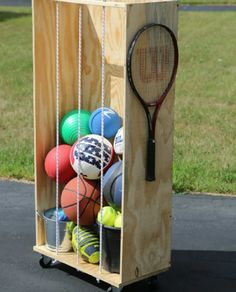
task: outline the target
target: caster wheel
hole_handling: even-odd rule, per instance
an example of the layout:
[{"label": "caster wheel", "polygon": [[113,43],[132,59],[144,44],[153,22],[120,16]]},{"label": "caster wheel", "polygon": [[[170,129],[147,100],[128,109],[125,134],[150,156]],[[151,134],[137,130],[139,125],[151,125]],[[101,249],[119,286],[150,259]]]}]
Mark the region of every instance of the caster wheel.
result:
[{"label": "caster wheel", "polygon": [[148,285],[154,288],[155,286],[155,288],[158,287],[159,283],[158,281],[158,277],[157,276],[153,276],[147,280]]},{"label": "caster wheel", "polygon": [[43,255],[42,255],[40,260],[39,261],[40,266],[45,269],[46,268],[50,268],[52,265],[52,261],[53,263],[52,259]]},{"label": "caster wheel", "polygon": [[122,288],[112,287],[112,286],[108,288],[107,291],[108,292],[122,292],[123,289]]}]

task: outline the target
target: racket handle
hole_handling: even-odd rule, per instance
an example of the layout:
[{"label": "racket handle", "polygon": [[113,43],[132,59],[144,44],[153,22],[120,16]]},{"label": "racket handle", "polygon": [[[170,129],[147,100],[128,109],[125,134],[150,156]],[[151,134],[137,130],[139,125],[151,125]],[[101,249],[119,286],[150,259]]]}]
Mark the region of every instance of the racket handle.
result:
[{"label": "racket handle", "polygon": [[154,181],[156,179],[155,176],[155,140],[151,138],[148,139],[147,152],[147,159],[146,164],[147,162],[146,169],[146,180],[149,181]]}]

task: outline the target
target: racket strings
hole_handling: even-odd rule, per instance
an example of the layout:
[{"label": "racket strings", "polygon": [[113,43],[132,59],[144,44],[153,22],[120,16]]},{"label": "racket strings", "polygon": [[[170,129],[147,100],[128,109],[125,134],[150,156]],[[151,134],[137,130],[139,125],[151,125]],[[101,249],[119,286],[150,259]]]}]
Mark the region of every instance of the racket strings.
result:
[{"label": "racket strings", "polygon": [[157,101],[163,94],[167,85],[172,78],[175,60],[175,51],[173,41],[169,32],[164,28],[160,26],[155,26],[142,32],[137,40],[133,50],[133,57],[131,62],[133,79],[136,89],[145,102],[153,106],[157,105]]}]

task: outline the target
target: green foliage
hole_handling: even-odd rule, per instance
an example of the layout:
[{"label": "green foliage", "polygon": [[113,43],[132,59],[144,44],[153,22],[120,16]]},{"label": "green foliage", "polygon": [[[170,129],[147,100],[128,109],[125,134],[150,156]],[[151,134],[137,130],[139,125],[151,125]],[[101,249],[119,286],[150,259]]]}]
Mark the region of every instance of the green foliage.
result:
[{"label": "green foliage", "polygon": [[180,4],[185,5],[213,5],[211,4],[220,5],[232,5],[236,4],[236,0],[181,0],[180,3]]}]

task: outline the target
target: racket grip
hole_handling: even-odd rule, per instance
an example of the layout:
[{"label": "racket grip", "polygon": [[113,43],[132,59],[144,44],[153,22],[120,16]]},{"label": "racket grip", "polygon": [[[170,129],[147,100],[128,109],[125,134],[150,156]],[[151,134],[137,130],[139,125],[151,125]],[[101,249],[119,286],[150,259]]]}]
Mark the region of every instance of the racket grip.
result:
[{"label": "racket grip", "polygon": [[155,140],[151,138],[148,139],[147,150],[147,159],[146,164],[147,162],[146,169],[146,180],[149,181],[154,181],[156,179],[155,176]]}]

